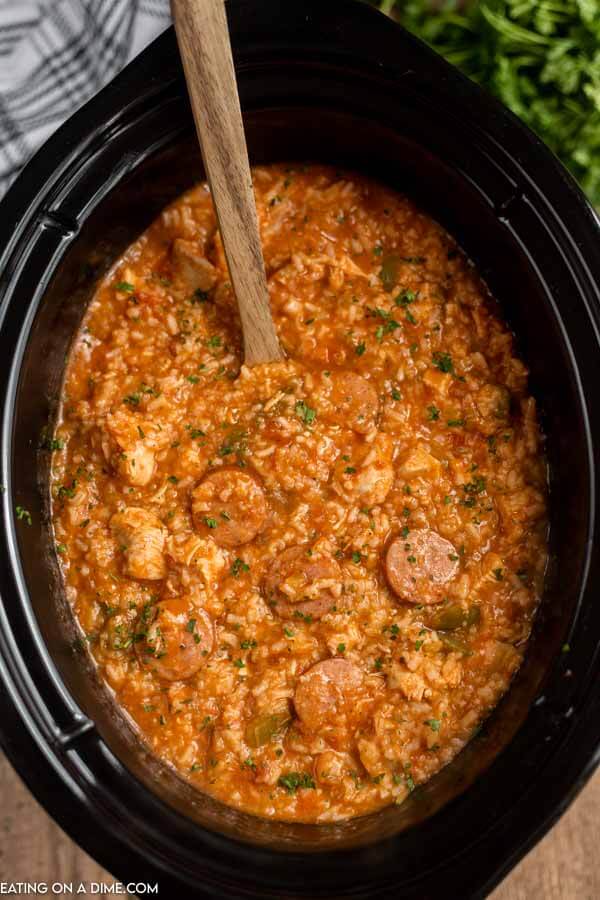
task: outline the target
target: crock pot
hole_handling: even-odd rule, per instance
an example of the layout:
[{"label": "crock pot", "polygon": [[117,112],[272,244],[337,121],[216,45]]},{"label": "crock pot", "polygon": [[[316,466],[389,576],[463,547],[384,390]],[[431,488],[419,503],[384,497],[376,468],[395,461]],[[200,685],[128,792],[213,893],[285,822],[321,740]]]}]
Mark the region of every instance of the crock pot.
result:
[{"label": "crock pot", "polygon": [[[598,550],[595,514],[600,426],[599,338],[600,228],[595,214],[561,164],[510,113],[390,20],[367,6],[345,0],[292,2],[231,0],[227,5],[252,162],[316,159],[365,170],[413,197],[456,237],[482,273],[516,335],[520,355],[527,361],[547,440],[551,509],[551,557],[544,595],[526,658],[511,688],[476,739],[449,766],[400,806],[342,824],[314,826],[268,822],[237,812],[197,792],[147,750],[99,680],[75,628],[59,579],[49,522],[48,454],[41,438],[54,421],[67,352],[97,278],[169,201],[203,175],[173,33],[168,31],[57,132],[30,163],[2,203],[0,219],[1,474],[3,515],[0,626],[0,739],[8,757],[40,802],[78,843],[123,882],[158,882],[163,896],[257,898],[483,897],[559,816],[597,764],[600,733]],[[31,524],[16,515],[17,505],[31,513]]]}]

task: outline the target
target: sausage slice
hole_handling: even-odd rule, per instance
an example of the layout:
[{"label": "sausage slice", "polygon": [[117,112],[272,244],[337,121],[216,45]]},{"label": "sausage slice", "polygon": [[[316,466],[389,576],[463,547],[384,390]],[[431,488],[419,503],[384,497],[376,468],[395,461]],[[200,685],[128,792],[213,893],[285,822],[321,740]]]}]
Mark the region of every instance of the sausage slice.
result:
[{"label": "sausage slice", "polygon": [[406,538],[397,537],[389,544],[385,559],[385,570],[388,582],[391,588],[401,599],[418,604],[432,604],[440,602],[444,597],[444,586],[456,576],[459,566],[459,559],[453,544],[430,529],[420,529],[409,532]]},{"label": "sausage slice", "polygon": [[210,534],[218,545],[228,548],[232,548],[253,540],[263,527],[267,514],[267,507],[264,491],[253,477],[235,469],[227,468],[209,474],[192,493],[192,512],[195,529],[204,534]]},{"label": "sausage slice", "polygon": [[300,676],[294,695],[294,707],[301,722],[311,731],[322,732],[330,728],[341,729],[353,715],[360,698],[364,684],[363,671],[355,664],[342,658],[333,658],[316,663]]},{"label": "sausage slice", "polygon": [[379,401],[376,389],[367,379],[353,372],[341,372],[330,375],[331,390],[327,399],[331,407],[327,416],[332,423],[347,427],[360,434],[366,434],[374,426],[379,410]]},{"label": "sausage slice", "polygon": [[180,597],[161,601],[144,612],[138,622],[138,633],[141,638],[135,642],[136,652],[140,663],[163,679],[170,681],[182,680],[192,676],[203,666],[213,648],[214,636],[212,623],[207,613],[193,604],[188,598]]},{"label": "sausage slice", "polygon": [[309,555],[310,548],[303,546],[293,546],[283,551],[272,563],[264,579],[264,591],[267,599],[275,613],[284,618],[303,617],[319,618],[330,610],[336,603],[336,595],[340,594],[341,570],[336,560],[332,556],[315,551]]}]

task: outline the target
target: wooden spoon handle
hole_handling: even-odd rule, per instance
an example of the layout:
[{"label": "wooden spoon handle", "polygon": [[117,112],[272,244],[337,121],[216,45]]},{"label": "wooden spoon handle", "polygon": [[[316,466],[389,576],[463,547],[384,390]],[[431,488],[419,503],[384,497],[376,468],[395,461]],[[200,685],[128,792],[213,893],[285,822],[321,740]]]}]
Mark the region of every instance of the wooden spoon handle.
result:
[{"label": "wooden spoon handle", "polygon": [[224,246],[230,276],[240,312],[244,339],[245,362],[249,365],[283,359],[271,315],[266,276],[259,235],[258,222],[226,16],[224,0],[171,0],[173,18],[198,136]]}]

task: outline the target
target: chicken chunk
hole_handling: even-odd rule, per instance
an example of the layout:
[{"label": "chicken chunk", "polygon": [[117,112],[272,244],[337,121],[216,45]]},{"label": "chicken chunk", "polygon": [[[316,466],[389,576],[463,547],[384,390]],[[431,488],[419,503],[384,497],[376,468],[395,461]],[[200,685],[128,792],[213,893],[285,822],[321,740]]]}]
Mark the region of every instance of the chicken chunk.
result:
[{"label": "chicken chunk", "polygon": [[352,499],[364,506],[375,506],[383,503],[392,487],[394,480],[393,455],[393,443],[390,435],[380,432],[372,443],[366,443],[356,448],[352,454],[343,454],[335,465],[333,487],[341,495]]},{"label": "chicken chunk", "polygon": [[198,249],[194,242],[178,238],[173,242],[172,255],[174,274],[183,282],[191,294],[197,291],[207,292],[215,285],[217,278],[217,271]]},{"label": "chicken chunk", "polygon": [[103,441],[103,449],[105,455],[128,483],[133,486],[146,486],[152,479],[156,470],[155,456],[156,450],[163,444],[166,437],[161,439],[160,432],[157,426],[141,416],[119,409],[114,414],[107,416],[106,423],[107,440]]},{"label": "chicken chunk", "polygon": [[157,516],[145,509],[137,507],[130,507],[112,516],[110,523],[112,532],[124,550],[126,557],[126,574],[133,578],[151,580],[159,580],[166,576],[166,567],[163,553],[166,535],[166,531]]}]

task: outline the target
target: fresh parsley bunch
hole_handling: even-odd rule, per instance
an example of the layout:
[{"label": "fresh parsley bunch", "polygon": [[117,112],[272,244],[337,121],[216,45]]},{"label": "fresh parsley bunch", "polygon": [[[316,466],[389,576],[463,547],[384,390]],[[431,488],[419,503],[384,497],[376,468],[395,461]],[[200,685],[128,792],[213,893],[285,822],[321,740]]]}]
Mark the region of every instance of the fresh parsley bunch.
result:
[{"label": "fresh parsley bunch", "polygon": [[490,90],[543,139],[575,176],[593,204],[600,207],[600,0],[478,0],[465,3],[458,0],[377,0],[376,5],[385,12],[392,15],[466,74]]}]

